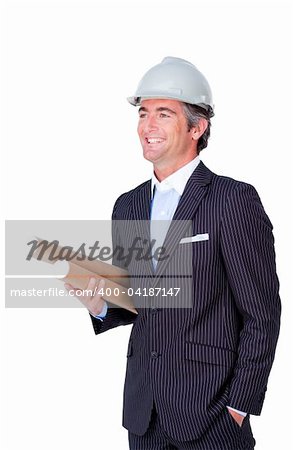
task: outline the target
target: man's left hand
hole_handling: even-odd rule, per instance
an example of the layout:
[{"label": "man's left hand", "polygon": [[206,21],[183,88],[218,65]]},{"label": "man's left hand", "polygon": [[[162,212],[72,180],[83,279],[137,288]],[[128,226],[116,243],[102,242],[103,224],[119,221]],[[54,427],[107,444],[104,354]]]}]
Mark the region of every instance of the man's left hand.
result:
[{"label": "man's left hand", "polygon": [[240,428],[242,425],[243,421],[245,417],[238,413],[233,410],[231,410],[228,406],[228,410],[230,414],[231,414],[233,418],[239,426]]}]

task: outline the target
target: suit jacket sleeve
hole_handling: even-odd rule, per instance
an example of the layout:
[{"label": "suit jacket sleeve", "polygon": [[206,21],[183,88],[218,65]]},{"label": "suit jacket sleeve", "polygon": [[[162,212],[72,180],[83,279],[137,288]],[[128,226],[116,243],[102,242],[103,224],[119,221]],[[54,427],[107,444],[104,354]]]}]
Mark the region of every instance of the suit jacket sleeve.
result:
[{"label": "suit jacket sleeve", "polygon": [[[90,315],[92,322],[95,334],[99,334],[108,330],[116,327],[122,325],[126,325],[134,323],[137,317],[137,315],[127,310],[118,307],[108,302],[108,308],[107,313],[105,317],[102,321]],[[121,197],[119,197],[114,206],[112,216],[112,234],[113,250],[118,245],[124,246],[122,245],[119,233],[119,228],[116,223],[116,214],[117,206]],[[125,269],[120,261],[116,261],[115,254],[112,263],[112,264],[120,267]]]},{"label": "suit jacket sleeve", "polygon": [[260,415],[267,387],[267,383],[274,357],[279,331],[281,309],[279,295],[279,284],[276,272],[275,262],[274,239],[272,232],[273,227],[264,210],[256,190],[250,185],[243,183],[239,183],[230,196],[226,203],[221,225],[221,250],[229,282],[241,320],[241,327],[238,346],[238,355],[230,385],[230,391],[228,404],[232,407],[251,414]]}]

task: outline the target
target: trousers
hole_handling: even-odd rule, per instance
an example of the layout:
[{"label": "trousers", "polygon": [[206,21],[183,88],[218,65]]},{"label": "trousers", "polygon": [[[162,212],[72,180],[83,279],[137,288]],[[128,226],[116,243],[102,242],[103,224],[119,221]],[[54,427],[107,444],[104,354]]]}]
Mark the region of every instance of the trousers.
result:
[{"label": "trousers", "polygon": [[237,423],[225,407],[205,434],[198,439],[190,441],[179,442],[168,436],[161,426],[159,417],[154,405],[149,426],[145,434],[141,436],[128,432],[129,450],[253,450],[256,442],[253,436],[248,415],[245,417],[241,427]]}]

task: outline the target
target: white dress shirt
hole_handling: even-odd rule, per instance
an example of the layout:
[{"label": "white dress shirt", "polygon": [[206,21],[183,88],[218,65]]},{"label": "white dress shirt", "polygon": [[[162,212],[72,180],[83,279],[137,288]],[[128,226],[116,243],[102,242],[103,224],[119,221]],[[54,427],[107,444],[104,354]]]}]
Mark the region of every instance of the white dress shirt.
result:
[{"label": "white dress shirt", "polygon": [[[157,241],[153,248],[154,252],[157,248],[162,246],[169,227],[178,204],[185,187],[188,180],[200,161],[199,156],[198,156],[160,182],[156,177],[155,173],[153,173],[152,180],[152,192],[153,194],[151,206],[151,220],[150,227],[151,239]],[[157,260],[153,259],[153,266],[156,270]]]}]

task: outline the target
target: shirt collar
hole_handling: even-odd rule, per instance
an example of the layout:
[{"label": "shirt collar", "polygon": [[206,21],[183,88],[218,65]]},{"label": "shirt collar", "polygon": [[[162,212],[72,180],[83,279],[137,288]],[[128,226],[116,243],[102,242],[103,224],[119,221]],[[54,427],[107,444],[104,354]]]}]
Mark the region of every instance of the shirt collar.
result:
[{"label": "shirt collar", "polygon": [[182,195],[188,180],[195,169],[198,165],[200,161],[199,154],[198,156],[163,180],[163,181],[159,182],[154,172],[152,176],[152,194],[154,191],[154,186],[160,192],[165,192],[169,190],[174,189],[180,196]]}]

